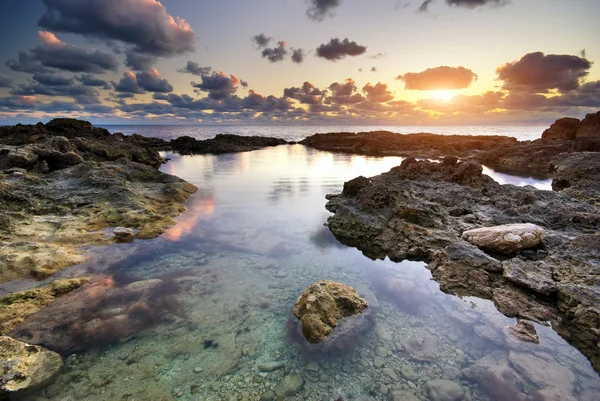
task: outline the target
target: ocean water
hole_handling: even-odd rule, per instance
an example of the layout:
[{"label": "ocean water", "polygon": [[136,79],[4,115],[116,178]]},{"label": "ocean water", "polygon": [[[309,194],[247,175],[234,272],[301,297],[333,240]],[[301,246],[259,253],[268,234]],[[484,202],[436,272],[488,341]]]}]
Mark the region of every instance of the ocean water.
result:
[{"label": "ocean water", "polygon": [[520,140],[532,140],[539,139],[547,126],[420,126],[286,126],[189,126],[121,125],[104,126],[112,132],[121,132],[129,135],[135,133],[146,136],[171,139],[186,135],[198,139],[205,139],[212,138],[219,133],[243,135],[252,135],[276,137],[291,141],[298,141],[316,133],[387,131],[406,134],[411,133],[432,133],[446,135],[458,134],[463,135],[499,135],[515,137]]},{"label": "ocean water", "polygon": [[[423,263],[411,261],[396,263],[386,260],[371,261],[356,249],[341,245],[324,225],[329,214],[324,207],[326,193],[340,193],[344,182],[359,175],[372,176],[386,171],[403,161],[398,157],[383,158],[327,153],[293,144],[238,154],[186,156],[165,153],[171,160],[161,168],[200,187],[173,228],[156,239],[90,249],[91,261],[58,273],[58,278],[90,274],[98,277],[94,285],[67,295],[29,319],[33,337],[37,320],[41,329],[39,342],[50,348],[61,348],[67,366],[57,380],[43,391],[25,398],[32,401],[127,400],[340,400],[430,400],[435,388],[442,387],[466,400],[516,400],[517,389],[531,394],[540,389],[560,400],[595,400],[600,389],[600,379],[587,360],[550,328],[536,324],[541,344],[519,342],[505,330],[516,321],[499,313],[490,301],[469,297],[462,298],[441,292]],[[322,346],[310,347],[299,337],[298,326],[290,314],[297,298],[305,288],[320,279],[331,279],[355,287],[371,304],[364,316],[342,320],[338,329],[347,331],[347,339]],[[547,186],[544,182],[486,172],[499,181]]]}]

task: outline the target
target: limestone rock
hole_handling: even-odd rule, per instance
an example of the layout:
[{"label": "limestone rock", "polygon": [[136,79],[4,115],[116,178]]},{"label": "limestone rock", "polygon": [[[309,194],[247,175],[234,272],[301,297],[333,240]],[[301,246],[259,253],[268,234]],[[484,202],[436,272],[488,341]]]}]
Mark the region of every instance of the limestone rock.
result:
[{"label": "limestone rock", "polygon": [[134,240],[134,233],[132,229],[131,228],[121,227],[115,227],[117,228],[113,229],[113,233],[116,237],[116,241],[120,243],[126,243],[133,242]]},{"label": "limestone rock", "polygon": [[553,123],[550,128],[546,129],[542,134],[542,138],[546,140],[571,140],[575,139],[578,130],[581,124],[581,120],[574,118],[570,118],[562,118]]},{"label": "limestone rock", "polygon": [[550,295],[556,292],[556,283],[553,278],[553,271],[552,266],[542,261],[527,261],[517,258],[513,258],[503,263],[504,271],[503,275],[509,280],[517,284],[533,290],[544,295]]},{"label": "limestone rock", "polygon": [[461,385],[453,381],[440,379],[432,380],[425,383],[425,387],[429,395],[429,399],[432,401],[458,401],[463,400],[465,395],[464,390]]},{"label": "limestone rock", "polygon": [[298,393],[302,389],[304,384],[304,380],[301,375],[297,374],[292,374],[286,376],[275,386],[273,390],[275,394],[279,397],[286,397],[294,395]]},{"label": "limestone rock", "polygon": [[327,337],[338,324],[339,319],[350,316],[362,313],[368,306],[367,302],[357,294],[353,288],[330,280],[321,280],[307,288],[297,300],[293,313],[302,325],[302,333],[309,343],[317,343],[324,342]]},{"label": "limestone rock", "polygon": [[465,231],[462,235],[462,238],[479,247],[487,250],[507,254],[512,254],[521,250],[535,247],[544,241],[545,232],[543,228],[531,223],[523,224],[511,224],[489,227],[484,227]]},{"label": "limestone rock", "polygon": [[507,330],[511,334],[520,340],[528,342],[539,343],[539,337],[537,333],[534,325],[530,321],[519,319],[515,326],[509,326]]},{"label": "limestone rock", "polygon": [[0,397],[17,393],[21,391],[33,389],[44,385],[50,382],[54,377],[58,375],[63,366],[63,362],[59,354],[48,350],[39,346],[31,345],[6,336],[0,336],[0,359],[2,362],[0,365]]}]

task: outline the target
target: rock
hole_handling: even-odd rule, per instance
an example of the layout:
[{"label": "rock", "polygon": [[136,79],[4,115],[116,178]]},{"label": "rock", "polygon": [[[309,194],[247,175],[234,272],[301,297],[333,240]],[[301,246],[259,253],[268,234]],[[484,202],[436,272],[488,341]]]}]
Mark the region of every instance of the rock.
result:
[{"label": "rock", "polygon": [[376,368],[380,368],[385,365],[385,359],[381,357],[377,356],[376,355],[373,359],[373,363]]},{"label": "rock", "polygon": [[308,371],[317,372],[320,370],[318,363],[313,361],[313,362],[308,363],[306,366],[306,368]]},{"label": "rock", "polygon": [[511,351],[509,353],[509,360],[511,364],[522,376],[535,385],[543,389],[548,388],[556,388],[568,394],[572,394],[574,389],[575,381],[575,376],[571,370],[556,362],[550,354],[542,353],[531,354]]},{"label": "rock", "polygon": [[402,339],[401,343],[405,351],[409,354],[411,358],[420,361],[433,361],[438,359],[443,349],[443,343],[438,338],[428,334],[415,335],[415,336]]},{"label": "rock", "polygon": [[356,288],[357,293],[366,300],[370,308],[375,309],[379,309],[380,305],[378,300],[376,296],[367,284],[359,284]]},{"label": "rock", "polygon": [[414,393],[405,391],[403,390],[394,390],[388,394],[388,401],[420,401],[420,398],[415,395]]},{"label": "rock", "polygon": [[338,320],[342,318],[362,313],[368,306],[367,302],[357,294],[355,290],[345,285],[328,280],[321,280],[307,288],[298,299],[294,308],[293,313],[302,325],[302,333],[309,343],[319,343],[325,341],[327,337],[338,324]]},{"label": "rock", "polygon": [[385,357],[388,355],[389,351],[387,348],[383,347],[377,347],[375,351],[376,355],[381,357]]},{"label": "rock", "polygon": [[10,397],[24,391],[41,387],[52,381],[60,372],[63,366],[63,362],[59,354],[48,350],[39,346],[31,345],[6,336],[0,336],[0,360],[2,360],[2,364],[0,364],[0,398]]},{"label": "rock", "polygon": [[394,370],[390,368],[383,368],[382,371],[383,374],[393,380],[393,382],[397,382],[398,381],[398,377]]},{"label": "rock", "polygon": [[302,390],[304,383],[302,376],[298,374],[292,374],[286,376],[277,384],[273,390],[277,397],[286,397],[295,395]]},{"label": "rock", "polygon": [[447,380],[439,379],[431,380],[425,383],[425,387],[429,395],[430,401],[456,401],[463,400],[465,394],[464,390],[461,385],[455,382]]},{"label": "rock", "polygon": [[510,281],[544,295],[549,296],[556,292],[556,283],[553,278],[553,270],[552,266],[543,261],[527,261],[517,258],[513,258],[503,263],[504,272],[503,275]]},{"label": "rock", "polygon": [[545,130],[542,134],[542,138],[546,140],[571,140],[575,139],[578,130],[581,125],[581,120],[574,118],[561,118],[551,125],[551,127]]},{"label": "rock", "polygon": [[116,241],[120,243],[126,243],[133,242],[134,240],[134,233],[132,229],[131,228],[119,227],[115,227],[117,228],[113,229],[113,233],[116,237]]},{"label": "rock", "polygon": [[536,331],[535,326],[531,322],[526,320],[518,319],[516,326],[509,326],[507,330],[511,334],[520,340],[528,342],[539,343],[539,337]]},{"label": "rock", "polygon": [[[600,183],[597,178],[600,173],[600,152],[578,152],[569,155],[557,163],[552,182],[552,190],[559,191],[568,194],[590,204],[600,205]],[[600,133],[598,137],[600,140]]]},{"label": "rock", "polygon": [[402,376],[407,380],[413,382],[417,380],[418,379],[418,375],[415,371],[411,365],[403,365],[400,370]]},{"label": "rock", "polygon": [[465,231],[462,235],[463,239],[483,249],[504,254],[513,254],[521,250],[535,247],[544,242],[544,229],[534,224],[527,223],[525,224],[511,224],[489,227],[484,227]]},{"label": "rock", "polygon": [[576,134],[576,138],[596,137],[600,137],[600,112],[593,113],[587,114],[581,122]]},{"label": "rock", "polygon": [[276,394],[271,390],[269,390],[260,395],[260,401],[271,401],[275,400],[276,396]]},{"label": "rock", "polygon": [[466,380],[478,382],[493,400],[527,401],[527,397],[520,389],[524,387],[525,383],[522,377],[509,366],[505,354],[501,352],[493,352],[481,358],[469,367],[462,370],[461,374]]},{"label": "rock", "polygon": [[269,361],[271,362],[267,362],[259,363],[257,365],[257,370],[261,372],[271,372],[282,368],[286,366],[284,361]]}]

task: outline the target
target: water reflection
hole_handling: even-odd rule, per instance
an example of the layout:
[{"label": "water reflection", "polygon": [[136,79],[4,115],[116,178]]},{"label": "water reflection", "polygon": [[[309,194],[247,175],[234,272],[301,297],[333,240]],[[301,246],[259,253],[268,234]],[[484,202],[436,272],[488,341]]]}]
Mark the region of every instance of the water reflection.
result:
[{"label": "water reflection", "polygon": [[[24,322],[21,335],[62,351],[69,362],[59,380],[37,396],[50,401],[126,399],[159,400],[200,400],[257,399],[324,400],[429,400],[434,393],[453,394],[451,399],[490,400],[593,400],[600,388],[600,381],[585,358],[550,329],[536,325],[541,344],[520,342],[506,328],[516,322],[498,313],[491,302],[475,298],[461,298],[443,293],[422,262],[370,260],[355,249],[341,245],[326,228],[325,194],[340,192],[344,182],[359,175],[372,176],[389,170],[401,162],[401,158],[379,158],[325,153],[293,145],[234,155],[192,156],[166,155],[173,160],[162,168],[198,185],[199,191],[187,204],[188,211],[177,219],[178,224],[161,237],[129,246],[106,248],[108,260],[117,249],[129,249],[129,254],[111,265],[86,265],[103,282],[72,292],[62,303]],[[319,279],[331,279],[353,286],[371,304],[364,316],[343,320],[328,343],[314,348],[299,340],[297,323],[290,317],[291,309],[302,290]],[[280,383],[297,383],[292,390]]]}]

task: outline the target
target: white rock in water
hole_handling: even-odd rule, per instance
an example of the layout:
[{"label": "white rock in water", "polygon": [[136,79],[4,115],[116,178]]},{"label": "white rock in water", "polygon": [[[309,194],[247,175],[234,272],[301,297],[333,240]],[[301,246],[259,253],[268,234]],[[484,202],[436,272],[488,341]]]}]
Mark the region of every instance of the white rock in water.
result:
[{"label": "white rock in water", "polygon": [[462,238],[476,246],[488,250],[506,254],[512,254],[524,249],[532,248],[544,242],[545,232],[543,228],[534,224],[528,223],[522,224],[511,224],[479,228],[466,231],[462,234]]},{"label": "white rock in water", "polygon": [[41,387],[47,384],[55,377],[59,374],[63,366],[63,361],[59,354],[38,346],[28,344],[6,336],[0,336],[0,385],[0,399],[15,393]]},{"label": "white rock in water", "polygon": [[134,233],[132,229],[124,227],[117,227],[113,230],[113,234],[115,235],[117,242],[125,243],[126,242],[133,242],[134,240]]}]

